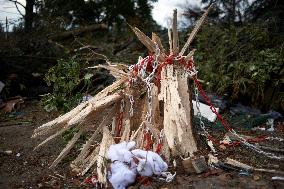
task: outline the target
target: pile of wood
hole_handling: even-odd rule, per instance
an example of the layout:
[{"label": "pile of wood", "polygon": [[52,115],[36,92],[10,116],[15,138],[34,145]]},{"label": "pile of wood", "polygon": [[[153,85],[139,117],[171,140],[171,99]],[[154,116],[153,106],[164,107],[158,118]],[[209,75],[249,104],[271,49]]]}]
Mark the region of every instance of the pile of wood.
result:
[{"label": "pile of wood", "polygon": [[[34,131],[33,137],[49,136],[35,148],[38,148],[71,128],[76,127],[78,131],[69,142],[52,164],[51,167],[55,167],[71,150],[82,134],[87,133],[90,137],[83,146],[80,153],[77,157],[71,164],[74,170],[83,175],[93,167],[98,177],[99,183],[106,183],[106,175],[107,169],[106,152],[111,144],[123,141],[135,141],[137,148],[145,149],[146,143],[150,143],[145,138],[147,132],[151,134],[151,150],[155,151],[160,144],[161,150],[161,154],[168,160],[175,156],[187,158],[193,157],[195,152],[198,150],[192,127],[192,112],[191,93],[192,87],[189,81],[190,77],[182,66],[177,63],[175,58],[173,64],[163,67],[161,74],[161,81],[159,86],[152,84],[150,91],[142,77],[137,77],[134,84],[129,85],[129,74],[125,66],[121,65],[102,65],[98,66],[109,70],[112,75],[118,80],[103,90],[91,99],[82,103],[69,112],[41,126]],[[174,10],[172,26],[168,31],[170,49],[169,54],[175,57],[183,57],[186,61],[192,58],[194,50],[184,57],[184,54],[207,16],[209,8],[198,22],[181,51],[179,51],[179,44],[177,28],[177,11]],[[164,49],[159,37],[153,32],[152,39],[148,37],[137,28],[132,28],[134,32],[142,43],[146,46],[155,59],[161,64],[167,60],[167,53]],[[157,57],[156,50],[158,45],[160,52]],[[146,119],[150,111],[152,119]],[[151,103],[148,102],[151,97]]]}]

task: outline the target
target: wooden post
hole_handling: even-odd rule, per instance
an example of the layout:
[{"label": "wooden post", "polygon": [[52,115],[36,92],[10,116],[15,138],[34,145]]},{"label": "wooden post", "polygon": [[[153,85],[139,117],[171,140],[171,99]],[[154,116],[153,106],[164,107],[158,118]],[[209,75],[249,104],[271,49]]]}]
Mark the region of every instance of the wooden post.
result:
[{"label": "wooden post", "polygon": [[5,38],[8,39],[8,18],[6,16],[6,33]]}]

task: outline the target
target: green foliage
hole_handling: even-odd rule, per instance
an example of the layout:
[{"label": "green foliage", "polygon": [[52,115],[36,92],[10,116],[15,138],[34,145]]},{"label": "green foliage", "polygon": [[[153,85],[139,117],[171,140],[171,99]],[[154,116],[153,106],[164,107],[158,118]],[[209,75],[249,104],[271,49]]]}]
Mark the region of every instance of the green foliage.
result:
[{"label": "green foliage", "polygon": [[42,103],[46,111],[58,110],[62,110],[66,111],[77,105],[81,101],[82,97],[81,92],[77,89],[79,84],[83,82],[85,87],[91,84],[90,80],[93,75],[88,72],[82,79],[80,76],[80,72],[82,67],[76,59],[77,58],[73,57],[66,60],[59,60],[57,65],[49,69],[45,77],[45,81],[46,81],[48,86],[51,86],[53,91],[43,96]]},{"label": "green foliage", "polygon": [[249,3],[249,1],[247,0],[213,0],[215,1],[209,0],[201,0],[201,3],[207,7],[213,3],[214,1],[214,7],[211,13],[209,13],[209,16],[214,19],[218,19],[219,23],[221,21],[222,23],[227,24],[234,24],[238,22],[242,22],[244,19],[246,15],[244,13],[244,8],[248,7]]},{"label": "green foliage", "polygon": [[284,26],[283,22],[284,16],[284,1],[274,0],[256,0],[258,1],[253,1],[251,5],[245,9],[248,16],[248,18],[251,22],[256,23],[266,23],[270,31],[270,33],[276,37],[284,37]]},{"label": "green foliage", "polygon": [[[197,51],[195,57],[199,66],[199,76],[207,81],[207,89],[220,94],[228,94],[231,100],[240,101],[249,105],[254,105],[265,110],[272,109],[284,111],[284,80],[284,56],[283,52],[284,40],[283,23],[284,13],[283,9],[284,5],[283,1],[271,0],[264,0],[252,1],[242,0],[238,1],[234,0],[216,0],[208,16],[208,25],[202,28],[202,32],[198,34],[196,44]],[[185,4],[184,9],[188,16],[187,17],[189,21],[195,20],[200,17],[202,9],[198,7],[193,7]],[[201,0],[202,7],[206,8],[213,2],[209,0]]]},{"label": "green foliage", "polygon": [[[52,93],[49,93],[43,96],[42,101],[43,106],[46,111],[59,110],[67,111],[78,105],[81,101],[83,96],[82,92],[84,89],[88,91],[88,89],[91,85],[91,80],[94,74],[90,73],[82,74],[81,71],[83,67],[75,56],[68,59],[64,60],[63,59],[59,60],[57,65],[49,69],[49,70],[45,76],[45,80],[47,83],[47,85],[52,87]],[[78,130],[75,126],[62,134],[62,138],[66,143],[71,140],[74,135]],[[80,141],[86,141],[86,136],[81,134]],[[83,83],[83,88],[78,86]],[[78,149],[77,145],[75,148]]]},{"label": "green foliage", "polygon": [[240,100],[250,104],[264,108],[280,108],[279,100],[284,98],[282,89],[284,82],[284,61],[282,47],[273,47],[270,40],[271,40],[266,29],[258,25],[249,25],[241,27],[236,27],[232,26],[228,28],[224,28],[219,26],[206,26],[198,36],[196,45],[198,50],[195,57],[199,67],[199,77],[209,82],[207,86],[208,89],[221,94],[229,94],[232,100]]},{"label": "green foliage", "polygon": [[[43,26],[47,30],[51,24],[55,28],[68,29],[73,27],[77,27],[81,25],[92,24],[106,24],[110,30],[115,31],[124,31],[129,28],[126,23],[137,26],[142,26],[145,28],[150,29],[157,26],[155,22],[152,18],[151,13],[152,7],[150,2],[154,2],[157,0],[124,0],[123,3],[119,0],[100,0],[94,1],[74,0],[70,1],[64,0],[48,0],[44,4],[39,3],[38,8],[39,8],[39,12],[37,16],[38,24]],[[41,22],[44,20],[46,22]]]}]

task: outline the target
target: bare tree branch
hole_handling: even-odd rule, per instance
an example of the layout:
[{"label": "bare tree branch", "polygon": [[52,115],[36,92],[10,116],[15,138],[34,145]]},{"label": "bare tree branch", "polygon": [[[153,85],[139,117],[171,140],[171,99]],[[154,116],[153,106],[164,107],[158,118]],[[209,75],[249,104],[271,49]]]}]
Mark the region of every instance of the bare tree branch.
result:
[{"label": "bare tree branch", "polygon": [[20,15],[24,17],[24,14],[20,11],[16,2],[15,3],[16,9],[18,10],[19,14],[22,14]]},{"label": "bare tree branch", "polygon": [[9,1],[19,5],[23,7],[24,8],[26,8],[24,5],[16,0],[7,0]]},{"label": "bare tree branch", "polygon": [[21,3],[16,0],[7,0],[14,3],[16,7],[16,8],[20,15],[24,17],[25,16],[20,10],[18,6],[19,5],[23,7],[25,10],[26,7]]}]

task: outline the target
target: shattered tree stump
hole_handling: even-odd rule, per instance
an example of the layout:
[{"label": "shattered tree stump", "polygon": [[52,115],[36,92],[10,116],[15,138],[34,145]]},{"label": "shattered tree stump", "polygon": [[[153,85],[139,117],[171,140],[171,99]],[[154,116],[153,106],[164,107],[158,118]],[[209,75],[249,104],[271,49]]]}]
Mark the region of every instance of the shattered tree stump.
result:
[{"label": "shattered tree stump", "polygon": [[117,81],[99,93],[88,101],[82,103],[69,112],[41,126],[34,131],[33,137],[48,135],[47,139],[43,140],[36,148],[40,147],[69,129],[74,127],[78,128],[78,131],[73,137],[52,164],[51,167],[55,167],[69,152],[82,134],[89,134],[89,138],[80,150],[80,154],[77,157],[71,164],[73,170],[83,175],[92,168],[97,173],[100,183],[107,184],[106,169],[107,165],[106,156],[106,152],[112,143],[126,141],[135,141],[138,148],[155,151],[162,154],[168,161],[173,157],[181,157],[186,158],[194,157],[194,153],[198,150],[192,127],[192,105],[191,100],[192,86],[188,84],[190,77],[188,73],[188,65],[183,65],[193,63],[192,59],[195,49],[184,56],[186,50],[196,35],[209,11],[209,8],[197,23],[195,27],[181,51],[179,53],[179,44],[177,28],[177,11],[174,10],[172,26],[168,31],[170,50],[167,56],[160,39],[156,34],[152,33],[152,40],[148,37],[136,27],[131,27],[138,38],[147,48],[152,55],[145,58],[140,58],[137,64],[132,66],[129,72],[127,73],[128,68],[124,65],[115,65],[111,64],[95,66],[109,70],[112,75],[116,77]]},{"label": "shattered tree stump", "polygon": [[164,101],[164,131],[169,147],[172,151],[172,155],[181,155],[185,157],[193,156],[193,153],[197,151],[196,141],[193,135],[192,120],[192,107],[191,98],[192,88],[189,87],[188,81],[188,77],[184,70],[178,67],[176,69],[174,65],[169,65],[162,71],[161,84],[161,91],[159,95],[160,100]]}]

